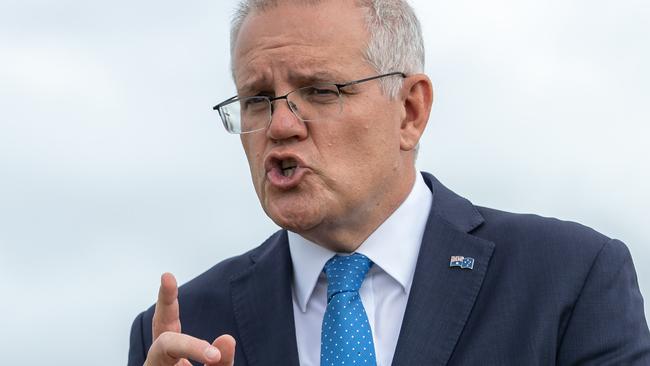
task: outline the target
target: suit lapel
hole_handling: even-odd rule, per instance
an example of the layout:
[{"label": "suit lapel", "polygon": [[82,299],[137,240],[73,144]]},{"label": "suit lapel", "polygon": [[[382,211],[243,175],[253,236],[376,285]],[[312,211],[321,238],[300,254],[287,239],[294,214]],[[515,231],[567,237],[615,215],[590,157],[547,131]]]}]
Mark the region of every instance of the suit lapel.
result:
[{"label": "suit lapel", "polygon": [[[413,281],[392,365],[446,365],[465,325],[480,289],[494,248],[494,244],[466,233],[482,224],[482,218],[470,202],[452,193],[430,175],[425,174],[425,179],[434,193],[433,204],[424,234]],[[473,270],[448,267],[451,256],[473,257],[475,261]]]},{"label": "suit lapel", "polygon": [[282,231],[274,236],[261,249],[261,253],[251,256],[254,263],[248,270],[239,276],[235,276],[231,282],[233,309],[239,332],[240,337],[238,346],[242,348],[249,366],[262,365],[299,365],[295,333],[291,287],[291,278],[292,268],[286,232]]}]

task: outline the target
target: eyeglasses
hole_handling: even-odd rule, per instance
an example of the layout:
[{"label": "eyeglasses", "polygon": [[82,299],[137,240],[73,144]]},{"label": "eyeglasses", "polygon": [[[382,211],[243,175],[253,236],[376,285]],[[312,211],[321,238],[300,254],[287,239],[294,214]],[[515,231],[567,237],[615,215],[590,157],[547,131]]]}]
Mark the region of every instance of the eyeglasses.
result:
[{"label": "eyeglasses", "polygon": [[232,97],[214,106],[212,110],[217,110],[227,131],[234,134],[244,134],[266,129],[271,121],[274,108],[273,101],[285,99],[290,109],[296,117],[305,122],[320,121],[330,119],[339,115],[342,111],[343,101],[341,89],[346,87],[381,78],[398,75],[406,79],[406,74],[400,72],[389,73],[343,83],[321,83],[296,89],[282,96],[272,97],[266,96]]}]

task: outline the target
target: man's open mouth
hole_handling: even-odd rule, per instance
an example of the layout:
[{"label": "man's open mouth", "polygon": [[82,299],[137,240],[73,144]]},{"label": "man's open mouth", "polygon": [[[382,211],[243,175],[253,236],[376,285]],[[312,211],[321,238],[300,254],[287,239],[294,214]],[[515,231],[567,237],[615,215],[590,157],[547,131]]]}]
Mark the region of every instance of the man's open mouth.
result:
[{"label": "man's open mouth", "polygon": [[271,186],[281,190],[285,190],[292,189],[299,185],[303,178],[310,170],[308,166],[297,156],[286,153],[284,154],[272,154],[266,158],[264,164],[266,172],[266,177]]},{"label": "man's open mouth", "polygon": [[297,167],[297,163],[295,160],[291,159],[285,159],[280,162],[280,166],[282,173],[283,176],[288,177],[292,177]]}]

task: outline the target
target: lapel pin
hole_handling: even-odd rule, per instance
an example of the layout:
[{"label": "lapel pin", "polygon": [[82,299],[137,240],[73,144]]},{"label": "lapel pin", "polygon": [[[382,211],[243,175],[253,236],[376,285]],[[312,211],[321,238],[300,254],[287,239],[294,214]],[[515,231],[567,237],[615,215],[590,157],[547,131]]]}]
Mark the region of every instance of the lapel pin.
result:
[{"label": "lapel pin", "polygon": [[467,257],[461,256],[451,256],[450,261],[449,267],[451,268],[456,267],[464,269],[468,269],[472,270],[474,265],[474,258]]}]

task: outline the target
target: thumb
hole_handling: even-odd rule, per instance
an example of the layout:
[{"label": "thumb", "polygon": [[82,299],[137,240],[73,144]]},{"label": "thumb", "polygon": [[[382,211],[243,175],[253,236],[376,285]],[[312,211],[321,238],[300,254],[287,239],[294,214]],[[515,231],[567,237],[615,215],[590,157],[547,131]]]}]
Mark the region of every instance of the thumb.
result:
[{"label": "thumb", "polygon": [[219,362],[215,364],[210,364],[210,366],[234,366],[234,359],[236,342],[234,338],[227,334],[225,334],[215,339],[215,341],[211,344],[220,350],[221,354],[221,358]]}]

